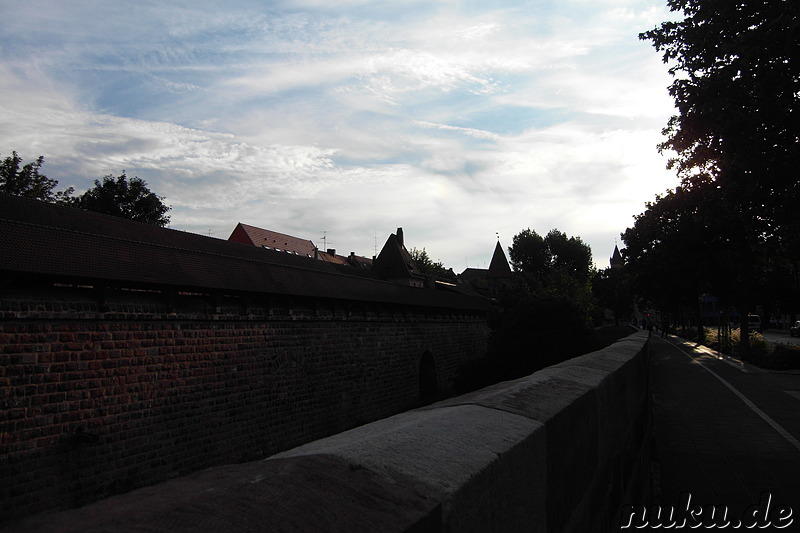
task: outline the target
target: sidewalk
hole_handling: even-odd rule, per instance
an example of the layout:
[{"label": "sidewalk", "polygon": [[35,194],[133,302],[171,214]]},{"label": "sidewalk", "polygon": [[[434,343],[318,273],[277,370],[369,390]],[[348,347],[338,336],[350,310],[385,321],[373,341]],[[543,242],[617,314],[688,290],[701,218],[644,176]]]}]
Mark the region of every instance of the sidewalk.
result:
[{"label": "sidewalk", "polygon": [[[669,510],[676,512],[673,528],[688,528],[702,517],[703,527],[718,528],[726,524],[732,529],[739,524],[743,530],[752,523],[758,528],[772,524],[768,530],[800,531],[800,441],[800,376],[760,371],[732,360],[724,360],[707,348],[693,350],[694,345],[675,337],[664,340],[654,334],[651,343],[651,392],[653,401],[652,496],[648,504],[665,511],[662,529],[669,525]],[[658,522],[651,509],[645,517],[652,528]],[[716,514],[711,517],[712,505]]]}]

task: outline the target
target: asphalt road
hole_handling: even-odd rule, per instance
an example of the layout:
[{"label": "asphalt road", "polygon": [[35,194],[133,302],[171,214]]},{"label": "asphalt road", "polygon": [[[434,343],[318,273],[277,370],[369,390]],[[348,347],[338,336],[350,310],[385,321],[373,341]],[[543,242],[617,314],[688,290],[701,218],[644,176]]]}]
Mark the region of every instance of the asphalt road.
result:
[{"label": "asphalt road", "polygon": [[[684,519],[689,509],[688,494],[694,507],[703,506],[705,529],[729,521],[727,529],[767,528],[771,520],[772,531],[800,531],[800,386],[800,374],[793,372],[771,372],[725,357],[703,346],[672,337],[667,341],[654,337],[651,349],[651,369],[653,404],[653,464],[655,472],[651,503],[662,509],[682,511]],[[655,514],[651,509],[646,516],[652,531],[659,527],[651,522]],[[779,505],[784,511],[788,505],[791,518],[776,514]],[[760,513],[759,520],[753,519],[753,509]],[[713,512],[715,507],[721,514],[715,520]],[[697,527],[684,523],[673,527]],[[659,528],[670,527],[662,520]]]}]

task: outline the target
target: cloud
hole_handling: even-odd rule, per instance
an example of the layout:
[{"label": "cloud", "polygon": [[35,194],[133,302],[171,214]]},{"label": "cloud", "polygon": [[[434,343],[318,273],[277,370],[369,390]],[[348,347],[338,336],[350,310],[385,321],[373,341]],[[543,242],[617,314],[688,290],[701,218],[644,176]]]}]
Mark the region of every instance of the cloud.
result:
[{"label": "cloud", "polygon": [[98,177],[123,171],[142,177],[173,206],[172,226],[226,238],[238,220],[316,240],[326,230],[337,248],[368,255],[398,226],[404,226],[410,244],[455,267],[492,256],[496,230],[508,245],[513,234],[529,226],[544,234],[553,227],[584,237],[600,259],[611,253],[614,239],[648,200],[671,184],[655,146],[672,107],[665,89],[669,81],[657,54],[636,36],[664,19],[666,9],[654,0],[567,1],[542,3],[382,2],[294,0],[269,3],[229,2],[222,10],[215,2],[203,1],[160,4],[111,2],[29,2],[20,6],[18,16],[0,20],[0,92],[0,150],[17,150],[28,160],[44,154],[47,174],[81,190]]},{"label": "cloud", "polygon": [[457,132],[472,137],[479,139],[492,140],[496,140],[500,137],[498,135],[489,131],[447,125],[445,124],[439,124],[423,121],[416,121],[415,123],[424,128],[438,129],[440,130]]}]

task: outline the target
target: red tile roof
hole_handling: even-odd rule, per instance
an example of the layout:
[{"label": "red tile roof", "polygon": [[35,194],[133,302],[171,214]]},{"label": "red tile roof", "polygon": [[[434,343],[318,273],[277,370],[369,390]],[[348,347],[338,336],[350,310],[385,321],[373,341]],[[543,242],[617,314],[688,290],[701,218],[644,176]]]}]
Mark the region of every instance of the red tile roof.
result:
[{"label": "red tile roof", "polygon": [[228,240],[234,242],[238,242],[243,244],[247,244],[283,252],[287,252],[314,258],[315,252],[315,246],[312,241],[302,239],[288,235],[240,223],[238,223]]}]

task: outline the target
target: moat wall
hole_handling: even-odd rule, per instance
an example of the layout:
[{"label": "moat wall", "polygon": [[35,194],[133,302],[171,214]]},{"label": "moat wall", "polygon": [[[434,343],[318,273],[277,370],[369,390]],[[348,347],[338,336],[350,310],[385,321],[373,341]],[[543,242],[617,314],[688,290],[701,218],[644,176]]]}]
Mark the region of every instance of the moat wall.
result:
[{"label": "moat wall", "polygon": [[71,286],[56,287],[47,292],[5,291],[0,312],[0,408],[0,517],[13,518],[47,510],[65,509],[211,466],[253,460],[405,410],[451,393],[455,373],[462,362],[484,355],[488,332],[483,312],[293,297],[232,301],[201,294],[172,294],[167,305],[159,291],[106,292],[98,300],[96,287]]}]

